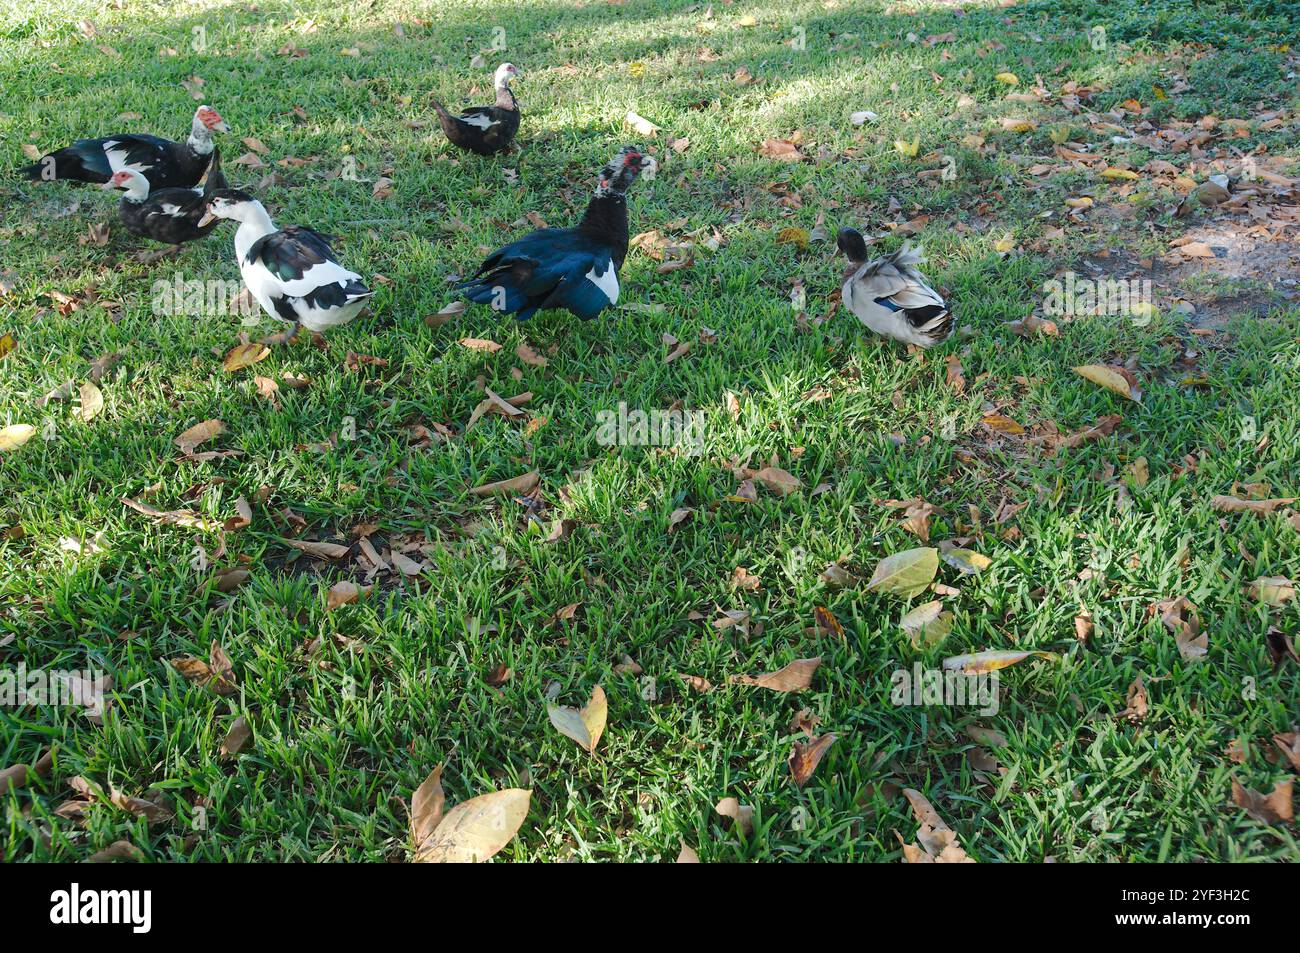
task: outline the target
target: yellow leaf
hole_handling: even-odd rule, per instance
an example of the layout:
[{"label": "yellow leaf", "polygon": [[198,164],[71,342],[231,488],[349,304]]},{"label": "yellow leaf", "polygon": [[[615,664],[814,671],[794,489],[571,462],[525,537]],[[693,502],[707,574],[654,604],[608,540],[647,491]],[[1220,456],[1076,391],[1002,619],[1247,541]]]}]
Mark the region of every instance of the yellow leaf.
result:
[{"label": "yellow leaf", "polygon": [[982,421],[985,425],[1000,432],[1012,435],[1020,435],[1025,433],[1024,427],[1014,420],[999,413],[991,413],[983,416]]},{"label": "yellow leaf", "polygon": [[1086,365],[1073,368],[1076,373],[1088,380],[1136,402],[1141,402],[1142,393],[1136,377],[1125,368],[1115,365]]},{"label": "yellow leaf", "polygon": [[903,157],[914,157],[918,154],[919,148],[919,137],[913,139],[910,143],[904,140],[895,140],[894,147]]},{"label": "yellow leaf", "polygon": [[513,839],[526,818],[530,806],[531,789],[505,789],[476,797],[457,805],[445,814],[430,835],[418,845],[414,861],[418,863],[471,863],[485,861],[497,853]]},{"label": "yellow leaf", "polygon": [[1090,207],[1094,204],[1094,200],[1090,197],[1086,196],[1067,198],[1064,203],[1071,208],[1086,208]]},{"label": "yellow leaf", "polygon": [[102,411],[104,404],[102,392],[93,382],[87,381],[79,386],[80,406],[74,410],[74,416],[85,422],[89,422]]},{"label": "yellow leaf", "polygon": [[1054,653],[1033,651],[988,651],[951,657],[942,660],[942,669],[950,671],[958,671],[968,674],[976,674],[990,672],[1011,666],[1031,656],[1036,656],[1051,660],[1057,657]]},{"label": "yellow leaf", "polygon": [[1121,169],[1114,167],[1108,167],[1100,173],[1101,177],[1113,180],[1135,180],[1139,179],[1139,175],[1131,170]]},{"label": "yellow leaf", "polygon": [[24,424],[13,424],[0,429],[0,452],[7,452],[16,449],[26,443],[35,432],[35,427]]},{"label": "yellow leaf", "polygon": [[1261,577],[1253,581],[1249,587],[1251,594],[1261,601],[1271,606],[1280,607],[1289,601],[1295,598],[1297,583],[1284,577]]},{"label": "yellow leaf", "polygon": [[790,227],[781,230],[778,234],[777,239],[777,243],[791,244],[795,244],[801,249],[807,248],[809,242],[810,234],[807,230],[796,227]]},{"label": "yellow leaf", "polygon": [[997,81],[1010,86],[1015,86],[1019,84],[1019,79],[1014,73],[1008,72],[1000,72],[994,77]]},{"label": "yellow leaf", "polygon": [[223,361],[223,368],[228,372],[234,372],[263,360],[270,354],[270,349],[261,343],[251,342],[244,344],[238,345],[227,353]]},{"label": "yellow leaf", "polygon": [[1159,315],[1159,308],[1154,303],[1140,301],[1130,304],[1130,319],[1135,326],[1144,327],[1150,324],[1153,319]]},{"label": "yellow leaf", "polygon": [[929,647],[940,644],[949,633],[953,620],[953,612],[944,611],[942,602],[936,600],[921,605],[907,613],[900,621],[900,626],[909,637],[913,646],[917,648]]},{"label": "yellow leaf", "polygon": [[992,561],[989,557],[972,550],[959,548],[950,550],[943,554],[944,561],[966,574],[977,574],[992,565]]},{"label": "yellow leaf", "polygon": [[547,707],[550,720],[556,729],[576,742],[589,753],[593,753],[606,726],[608,710],[607,699],[602,687],[598,685],[594,688],[589,703],[580,710],[548,703]]}]

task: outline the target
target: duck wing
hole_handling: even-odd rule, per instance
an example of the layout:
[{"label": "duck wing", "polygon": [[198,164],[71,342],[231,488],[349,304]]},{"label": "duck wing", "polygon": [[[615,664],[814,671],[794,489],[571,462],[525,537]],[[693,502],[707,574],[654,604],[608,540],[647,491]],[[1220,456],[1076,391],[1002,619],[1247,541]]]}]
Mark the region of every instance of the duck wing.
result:
[{"label": "duck wing", "polygon": [[470,301],[491,305],[495,310],[515,314],[522,321],[541,309],[564,308],[585,319],[593,318],[605,307],[618,300],[618,283],[610,249],[603,248],[571,229],[542,229],[504,247],[485,260],[474,277],[458,286]]},{"label": "duck wing", "polygon": [[250,266],[263,269],[285,296],[302,297],[325,285],[359,283],[360,276],[344,267],[335,259],[327,237],[309,228],[300,226],[286,226],[279,231],[269,234],[254,242],[245,256],[245,262]]}]

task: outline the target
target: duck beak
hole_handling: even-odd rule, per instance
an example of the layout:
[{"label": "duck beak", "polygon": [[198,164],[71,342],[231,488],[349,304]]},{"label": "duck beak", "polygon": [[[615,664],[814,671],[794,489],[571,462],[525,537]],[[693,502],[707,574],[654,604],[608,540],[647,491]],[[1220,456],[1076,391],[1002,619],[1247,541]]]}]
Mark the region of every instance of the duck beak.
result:
[{"label": "duck beak", "polygon": [[657,171],[657,162],[653,157],[647,156],[642,156],[642,169],[641,174],[646,181],[650,181],[655,178]]},{"label": "duck beak", "polygon": [[114,183],[110,180],[102,184],[98,187],[102,190],[110,190],[115,188]]},{"label": "duck beak", "polygon": [[212,127],[213,131],[221,133],[229,133],[231,129],[230,126],[223,118]]},{"label": "duck beak", "polygon": [[204,214],[197,223],[197,227],[202,227],[216,220],[217,216],[214,215],[210,207],[205,210]]}]

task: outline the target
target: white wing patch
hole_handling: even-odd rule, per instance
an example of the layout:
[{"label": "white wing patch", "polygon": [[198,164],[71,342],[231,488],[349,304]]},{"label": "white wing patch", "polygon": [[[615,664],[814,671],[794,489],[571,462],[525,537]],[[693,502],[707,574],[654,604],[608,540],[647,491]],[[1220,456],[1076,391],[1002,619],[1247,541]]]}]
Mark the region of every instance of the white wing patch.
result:
[{"label": "white wing patch", "polygon": [[620,290],[616,271],[611,260],[607,265],[604,272],[597,274],[595,265],[584,277],[598,287],[608,300],[611,305],[617,303]]},{"label": "white wing patch", "polygon": [[114,173],[128,169],[132,169],[143,173],[153,167],[153,163],[128,163],[127,158],[128,150],[120,148],[121,144],[118,140],[111,140],[104,144],[104,149],[109,161],[110,167]]},{"label": "white wing patch", "polygon": [[280,286],[284,294],[294,297],[300,297],[328,284],[345,283],[351,280],[360,280],[360,276],[348,270],[333,260],[314,265],[305,271],[301,279],[285,280],[272,277]]},{"label": "white wing patch", "polygon": [[495,125],[499,124],[498,121],[490,119],[487,115],[479,114],[472,114],[459,117],[461,121],[470,126],[485,130]]}]

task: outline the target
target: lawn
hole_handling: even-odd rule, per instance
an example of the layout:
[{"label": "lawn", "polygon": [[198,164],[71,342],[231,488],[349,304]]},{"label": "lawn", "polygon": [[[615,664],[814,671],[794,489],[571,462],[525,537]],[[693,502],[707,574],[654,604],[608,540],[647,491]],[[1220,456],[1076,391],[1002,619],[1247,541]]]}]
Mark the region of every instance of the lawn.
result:
[{"label": "lawn", "polygon": [[[118,224],[113,199],[94,188],[0,179],[0,334],[1,424],[36,428],[27,442],[0,453],[0,669],[99,671],[112,678],[101,717],[73,705],[0,705],[0,769],[47,761],[1,795],[0,859],[76,861],[108,848],[145,860],[408,861],[414,854],[407,813],[412,793],[438,764],[449,805],[508,788],[531,790],[526,817],[497,860],[674,860],[685,844],[703,860],[897,861],[912,856],[927,802],[976,861],[1300,860],[1290,809],[1300,665],[1269,657],[1300,621],[1300,316],[1295,182],[1300,171],[1294,4],[1032,0],[1022,3],[623,0],[109,3],[0,3],[0,168],[81,137],[131,130],[183,139],[198,102],[211,103],[233,128],[218,139],[230,179],[260,196],[276,220],[337,235],[339,255],[377,291],[372,312],[314,344],[306,334],[240,371],[222,367],[232,347],[277,329],[264,317],[156,308],[157,281],[238,281],[229,226],[162,259]],[[435,318],[483,255],[535,226],[574,223],[604,162],[625,142],[652,150],[660,169],[628,195],[633,235],[619,305],[592,322],[548,311],[521,325],[482,307]],[[928,352],[877,339],[840,305],[835,230],[849,224],[880,240],[875,251],[918,241],[963,330]],[[894,703],[894,673],[983,650],[1040,652],[1002,670],[996,707]],[[454,151],[429,106],[489,101],[493,67],[514,62],[523,121],[514,152],[491,159]],[[1151,278],[1153,308],[1139,314],[1052,314],[1045,288],[1067,270],[1089,279]],[[698,425],[691,445],[603,439],[600,422],[619,411],[678,411]],[[935,576],[902,593],[867,584],[881,560],[922,547],[943,551]],[[555,728],[547,706],[582,707],[599,685],[608,700],[607,726],[591,752]],[[1076,374],[1078,365],[1125,366],[1142,389],[1137,401]],[[822,661],[802,691],[743,681],[813,657]],[[792,778],[791,747],[834,734],[810,777]],[[900,619],[936,599],[947,614],[915,643]],[[471,489],[537,471],[537,490],[478,495]],[[1233,198],[1214,206],[1196,198],[1216,172],[1231,175]],[[186,454],[174,439],[208,419],[225,430]],[[476,416],[486,393],[531,399]],[[714,808],[727,797],[752,810],[732,819]],[[627,128],[629,110],[659,127],[646,135]],[[238,718],[251,736],[221,751]],[[347,547],[335,559],[303,541]]]}]

